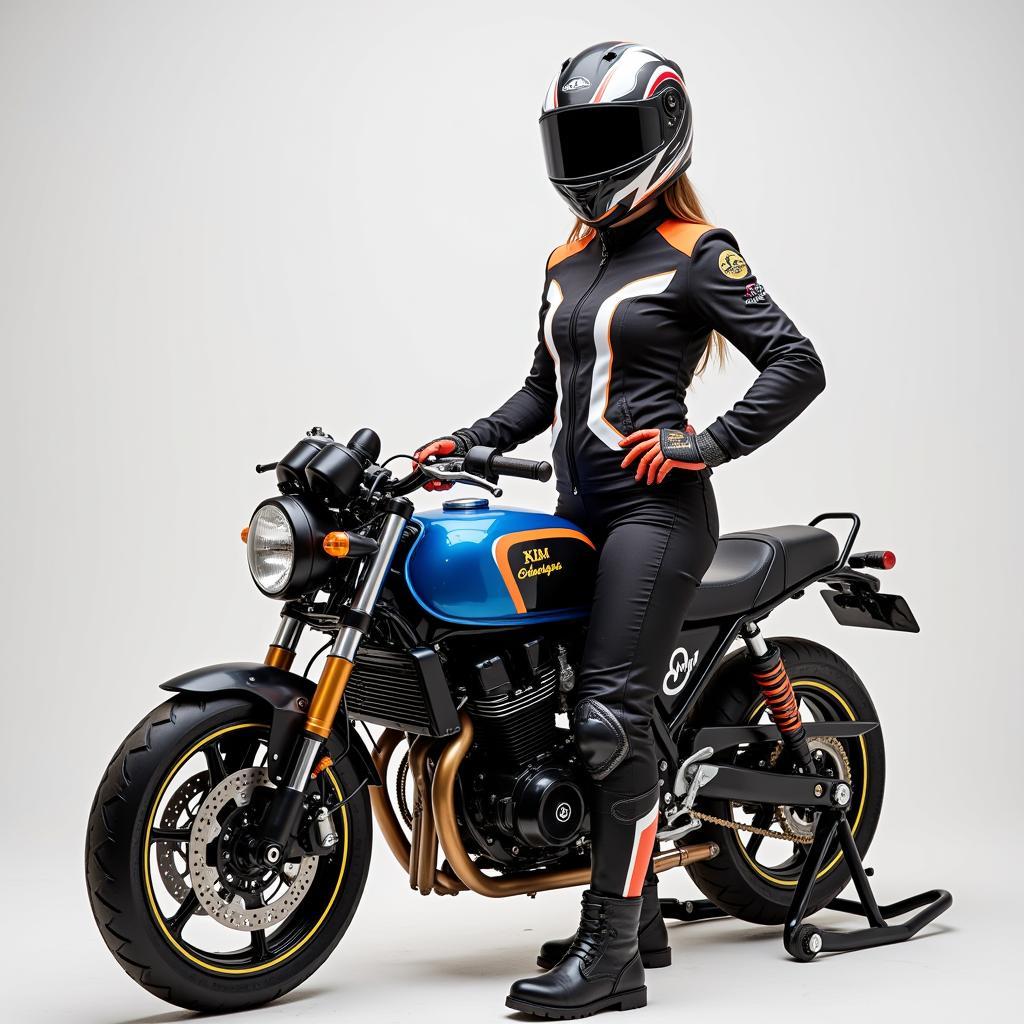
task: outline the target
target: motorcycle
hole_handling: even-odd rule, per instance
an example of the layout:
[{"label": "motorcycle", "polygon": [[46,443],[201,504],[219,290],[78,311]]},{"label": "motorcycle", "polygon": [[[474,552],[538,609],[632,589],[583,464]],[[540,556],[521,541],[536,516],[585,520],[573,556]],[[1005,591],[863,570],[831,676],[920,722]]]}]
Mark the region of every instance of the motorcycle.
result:
[{"label": "motorcycle", "polygon": [[[503,897],[587,884],[590,875],[588,791],[569,727],[597,556],[592,541],[573,524],[550,514],[495,506],[485,497],[457,498],[417,515],[409,496],[430,480],[470,484],[500,498],[502,476],[548,481],[552,467],[477,447],[464,456],[433,459],[398,477],[379,459],[380,438],[364,427],[345,445],[315,427],[278,462],[256,468],[277,473],[278,493],[259,504],[243,534],[251,576],[262,594],[281,603],[280,623],[263,662],[237,662],[196,669],[162,684],[171,695],[129,734],[106,769],[91,810],[86,849],[87,882],[94,916],[107,946],[127,973],[148,991],[181,1007],[204,1011],[239,1009],[272,1000],[300,984],[322,965],[343,936],[361,899],[372,849],[371,815],[413,889],[425,894]],[[664,916],[691,921],[726,915],[765,925],[784,924],[785,946],[795,959],[907,939],[951,904],[941,889],[879,908],[862,864],[879,822],[886,769],[882,731],[869,693],[852,667],[813,640],[764,637],[760,625],[774,609],[818,584],[831,613],[844,625],[917,632],[918,626],[905,598],[883,592],[874,571],[893,568],[891,551],[851,552],[861,523],[854,513],[832,513],[795,525],[724,535],[667,665],[653,720],[662,794],[653,864],[658,873],[684,866],[705,900],[662,900]],[[868,927],[844,932],[820,929],[804,920],[825,906],[865,915]],[[328,636],[304,675],[291,671],[300,639],[306,629]],[[328,653],[316,685],[307,677],[317,655]],[[821,523],[846,521],[843,545]],[[860,901],[838,896],[852,878]],[[904,925],[888,919],[917,910]]]}]

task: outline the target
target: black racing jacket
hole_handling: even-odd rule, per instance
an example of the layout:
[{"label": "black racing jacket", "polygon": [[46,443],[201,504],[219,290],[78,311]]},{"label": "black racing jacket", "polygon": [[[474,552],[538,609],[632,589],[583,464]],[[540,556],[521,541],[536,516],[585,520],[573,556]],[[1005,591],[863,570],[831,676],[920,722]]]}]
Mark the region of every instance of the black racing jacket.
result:
[{"label": "black racing jacket", "polygon": [[733,236],[722,228],[673,220],[660,204],[652,212],[624,226],[597,233],[555,249],[548,261],[540,314],[539,339],[531,370],[522,388],[491,415],[477,421],[468,429],[476,443],[507,450],[550,427],[558,490],[571,493],[606,493],[637,488],[632,471],[622,469],[620,439],[637,429],[685,426],[688,420],[684,396],[713,329],[721,333],[761,372],[742,399],[707,428],[728,459],[748,454],[780,432],[824,389],[823,367],[811,343],[775,303],[749,269]]}]

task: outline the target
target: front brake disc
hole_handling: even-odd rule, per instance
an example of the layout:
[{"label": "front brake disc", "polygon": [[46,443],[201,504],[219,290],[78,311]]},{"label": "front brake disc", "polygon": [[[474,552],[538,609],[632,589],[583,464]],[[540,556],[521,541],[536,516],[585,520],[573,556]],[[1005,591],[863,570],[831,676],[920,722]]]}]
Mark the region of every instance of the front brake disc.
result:
[{"label": "front brake disc", "polygon": [[309,889],[316,871],[318,857],[304,856],[297,862],[286,862],[279,872],[273,872],[260,898],[262,906],[248,907],[242,897],[231,893],[226,882],[220,878],[216,864],[207,864],[207,849],[221,834],[221,812],[231,804],[239,807],[248,806],[258,788],[274,789],[266,767],[249,767],[228,775],[208,795],[198,810],[191,832],[189,847],[189,868],[193,887],[201,905],[212,919],[233,930],[248,932],[270,928],[284,921],[299,905]]},{"label": "front brake disc", "polygon": [[[180,906],[193,890],[188,880],[187,852],[185,843],[159,842],[156,846],[156,860],[159,874],[168,892]],[[195,799],[207,790],[208,774],[202,771],[186,780],[171,796],[160,819],[160,828],[170,830],[186,829],[191,830],[196,814],[189,808]],[[197,915],[206,916],[206,911],[201,905],[196,911]]]}]

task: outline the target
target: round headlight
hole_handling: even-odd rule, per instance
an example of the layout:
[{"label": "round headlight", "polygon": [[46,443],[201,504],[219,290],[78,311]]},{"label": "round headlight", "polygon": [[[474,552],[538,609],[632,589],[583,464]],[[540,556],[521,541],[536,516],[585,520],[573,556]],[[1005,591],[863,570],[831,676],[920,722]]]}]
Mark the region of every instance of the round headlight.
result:
[{"label": "round headlight", "polygon": [[267,504],[260,507],[256,512],[250,524],[247,542],[247,554],[249,567],[254,580],[260,589],[270,595],[279,594],[286,588],[292,576],[295,563],[295,537],[291,524],[279,506]]},{"label": "round headlight", "polygon": [[256,510],[250,522],[246,543],[248,564],[253,580],[264,595],[282,600],[292,600],[317,590],[330,576],[338,563],[323,550],[323,538],[338,526],[323,510],[295,495],[282,495],[264,501]]}]

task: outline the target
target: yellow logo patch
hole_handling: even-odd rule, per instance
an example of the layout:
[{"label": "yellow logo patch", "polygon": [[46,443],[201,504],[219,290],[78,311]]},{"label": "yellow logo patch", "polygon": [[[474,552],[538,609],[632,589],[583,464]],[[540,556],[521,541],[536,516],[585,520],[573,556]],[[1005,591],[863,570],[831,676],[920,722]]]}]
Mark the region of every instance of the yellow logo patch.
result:
[{"label": "yellow logo patch", "polygon": [[749,274],[749,269],[741,255],[734,250],[726,249],[720,255],[718,263],[720,271],[727,277],[731,279],[741,279]]}]

